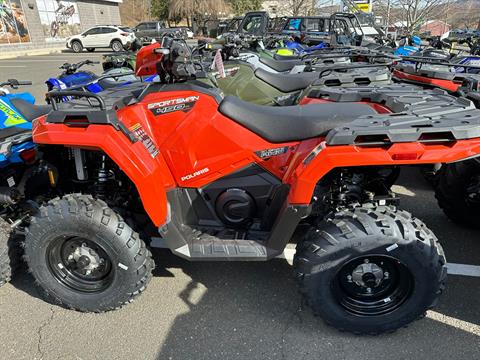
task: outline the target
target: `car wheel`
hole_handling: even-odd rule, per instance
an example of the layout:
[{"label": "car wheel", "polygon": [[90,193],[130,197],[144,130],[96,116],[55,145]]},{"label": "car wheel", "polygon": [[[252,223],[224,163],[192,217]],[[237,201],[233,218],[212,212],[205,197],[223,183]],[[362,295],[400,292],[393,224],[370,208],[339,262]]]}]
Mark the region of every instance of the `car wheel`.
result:
[{"label": "car wheel", "polygon": [[78,53],[82,52],[83,48],[83,47],[80,41],[73,41],[71,45],[73,52]]},{"label": "car wheel", "polygon": [[85,49],[89,52],[94,52],[95,50],[95,48],[87,48]]},{"label": "car wheel", "polygon": [[123,50],[123,44],[118,40],[113,40],[111,44],[111,47],[114,52],[119,52]]}]

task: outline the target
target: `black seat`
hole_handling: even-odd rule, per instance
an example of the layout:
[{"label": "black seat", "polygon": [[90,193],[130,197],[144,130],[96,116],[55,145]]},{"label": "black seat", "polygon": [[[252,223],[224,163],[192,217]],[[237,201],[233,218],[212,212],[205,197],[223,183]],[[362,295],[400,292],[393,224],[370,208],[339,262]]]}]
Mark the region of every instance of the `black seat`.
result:
[{"label": "black seat", "polygon": [[260,62],[270,67],[276,71],[280,72],[284,72],[292,70],[294,66],[299,65],[303,65],[304,63],[303,61],[299,60],[278,60],[271,58],[260,58]]},{"label": "black seat", "polygon": [[16,126],[12,126],[10,127],[4,128],[0,130],[0,142],[4,142],[7,139],[18,136],[18,135],[27,134],[27,133],[31,134],[31,130],[29,129],[21,128]]},{"label": "black seat", "polygon": [[282,92],[287,93],[304,89],[312,83],[317,80],[319,76],[319,72],[307,72],[295,74],[291,74],[273,73],[260,68],[255,71],[255,76],[270,85]]},{"label": "black seat", "polygon": [[256,105],[243,101],[236,97],[232,96],[227,96],[222,101],[219,108],[219,112],[260,136],[271,143],[279,143],[303,140],[320,136],[325,134],[330,130],[348,123],[362,115],[368,115],[377,113],[369,105],[350,103],[331,103],[297,106],[291,106],[277,107]]},{"label": "black seat", "polygon": [[22,99],[18,98],[14,98],[10,100],[13,105],[16,109],[26,120],[30,122],[39,117],[48,114],[52,110],[51,106],[47,105],[36,105]]},{"label": "black seat", "polygon": [[277,60],[298,60],[300,57],[297,55],[280,55],[276,53],[274,53],[273,56],[274,59]]}]

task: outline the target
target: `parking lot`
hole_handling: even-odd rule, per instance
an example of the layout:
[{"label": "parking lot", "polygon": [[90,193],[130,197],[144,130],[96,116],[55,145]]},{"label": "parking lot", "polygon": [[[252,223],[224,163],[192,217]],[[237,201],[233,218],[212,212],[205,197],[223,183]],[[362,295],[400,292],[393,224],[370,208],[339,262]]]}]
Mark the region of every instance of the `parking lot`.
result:
[{"label": "parking lot", "polygon": [[[416,169],[410,169],[402,174],[400,185],[394,188],[402,197],[402,207],[421,219],[435,232],[444,247],[452,274],[449,278],[447,289],[436,309],[428,313],[426,318],[394,333],[375,337],[356,336],[339,332],[327,326],[304,306],[296,289],[289,263],[284,259],[277,259],[267,263],[192,263],[176,258],[167,250],[153,251],[157,267],[148,289],[136,302],[117,311],[103,314],[84,314],[64,309],[43,300],[25,269],[16,275],[12,283],[0,289],[0,359],[218,359],[330,359],[370,358],[407,359],[480,359],[480,231],[467,229],[451,223],[437,206],[432,190]],[[60,73],[59,66],[65,62],[76,62],[87,58],[100,61],[103,52],[79,54],[68,53],[0,60],[0,79],[14,78],[33,81],[35,85],[21,89],[31,92],[42,104],[46,90],[45,80]],[[102,66],[94,65],[89,70],[99,72]]]}]

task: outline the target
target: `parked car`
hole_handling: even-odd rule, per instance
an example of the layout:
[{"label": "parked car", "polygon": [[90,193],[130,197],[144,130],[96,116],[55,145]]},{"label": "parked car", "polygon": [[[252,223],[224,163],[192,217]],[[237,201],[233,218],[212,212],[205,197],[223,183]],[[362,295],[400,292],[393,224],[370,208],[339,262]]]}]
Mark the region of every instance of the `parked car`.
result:
[{"label": "parked car", "polygon": [[180,26],[182,27],[175,27],[175,29],[178,29],[184,32],[186,38],[191,39],[194,37],[194,33],[191,28],[184,26]]},{"label": "parked car", "polygon": [[136,39],[135,34],[132,29],[123,26],[109,25],[99,25],[91,28],[78,35],[67,38],[66,47],[71,48],[74,52],[78,53],[85,49],[90,52],[92,52],[97,48],[111,48],[114,52],[118,52],[129,49],[134,44]]},{"label": "parked car", "polygon": [[151,43],[152,40],[161,38],[167,34],[173,34],[175,38],[186,38],[188,33],[180,28],[168,28],[165,22],[142,22],[137,25],[133,30],[137,38],[144,44]]}]

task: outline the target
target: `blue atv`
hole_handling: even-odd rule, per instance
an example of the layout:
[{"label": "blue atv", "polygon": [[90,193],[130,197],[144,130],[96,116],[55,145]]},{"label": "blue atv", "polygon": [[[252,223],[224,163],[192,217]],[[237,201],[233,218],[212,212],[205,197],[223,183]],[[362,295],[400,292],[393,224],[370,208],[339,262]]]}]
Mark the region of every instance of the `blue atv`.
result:
[{"label": "blue atv", "polygon": [[12,269],[16,266],[20,252],[19,241],[22,225],[37,208],[36,203],[40,195],[48,193],[56,178],[56,171],[40,160],[35,145],[32,141],[31,130],[31,121],[36,118],[49,112],[51,107],[34,105],[35,99],[30,93],[10,93],[9,88],[16,89],[21,85],[31,85],[30,81],[20,81],[11,79],[0,83],[0,286],[9,281],[12,273]]},{"label": "blue atv", "polygon": [[328,46],[326,43],[322,42],[316,45],[312,46],[305,46],[300,43],[296,41],[286,40],[288,41],[284,41],[286,48],[293,50],[296,54],[301,55],[311,54],[319,50],[327,48]]},{"label": "blue atv", "polygon": [[[130,69],[120,68],[114,68],[107,71],[101,76],[98,76],[91,71],[85,70],[80,70],[83,66],[96,64],[100,63],[89,60],[85,60],[75,64],[65,63],[59,68],[63,71],[58,78],[49,78],[46,82],[48,91],[55,90],[62,90],[71,89],[88,91],[92,93],[98,93],[110,88],[127,85],[139,81]],[[50,101],[46,99],[47,103]]]},{"label": "blue atv", "polygon": [[422,43],[421,38],[417,36],[413,36],[411,37],[407,37],[403,39],[402,38],[402,42],[398,48],[394,51],[394,55],[401,56],[410,56],[419,51]]}]

